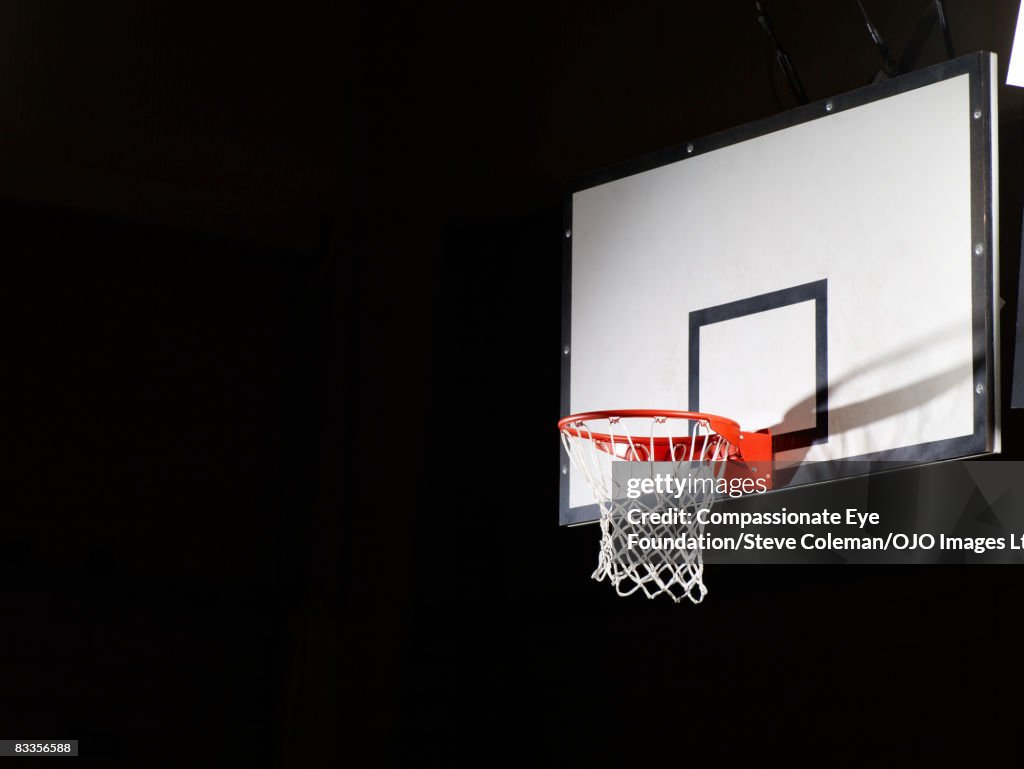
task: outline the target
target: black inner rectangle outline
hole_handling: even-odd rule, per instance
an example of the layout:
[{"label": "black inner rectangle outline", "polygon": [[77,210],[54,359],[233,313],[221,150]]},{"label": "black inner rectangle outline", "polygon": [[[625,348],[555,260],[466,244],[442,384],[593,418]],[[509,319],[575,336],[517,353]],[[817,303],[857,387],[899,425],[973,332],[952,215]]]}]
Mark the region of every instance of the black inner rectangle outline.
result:
[{"label": "black inner rectangle outline", "polygon": [[[969,112],[965,117],[970,126],[971,197],[971,243],[983,246],[980,253],[973,251],[972,268],[974,383],[983,386],[974,401],[974,429],[972,434],[913,445],[849,458],[851,467],[874,461],[884,462],[889,470],[899,463],[916,464],[976,456],[990,451],[998,422],[998,404],[994,397],[997,371],[994,344],[996,319],[993,297],[994,204],[992,141],[993,118],[991,98],[991,53],[976,52],[830,98],[832,110],[825,110],[825,98],[787,111],[581,176],[565,187],[563,214],[564,230],[562,258],[563,276],[561,382],[560,415],[571,414],[570,393],[571,359],[572,205],[573,193],[693,157],[814,120],[825,119],[851,109],[966,74],[969,78]],[[600,514],[597,504],[570,507],[569,491],[568,460],[559,444],[560,500],[560,526],[596,521]],[[814,469],[818,463],[798,467],[789,485],[826,482],[855,474],[842,462],[829,462],[826,473]],[[980,110],[980,118],[973,119],[973,110]]]},{"label": "black inner rectangle outline", "polygon": [[[793,449],[805,448],[828,441],[827,292],[827,279],[762,294],[691,312],[689,316],[689,411],[700,412],[700,329],[705,326],[809,301],[815,302],[815,427],[778,434],[773,432],[773,451],[777,453]],[[775,340],[785,345],[786,339]],[[754,387],[758,386],[758,382],[751,380]],[[757,372],[750,372],[755,379]]]}]

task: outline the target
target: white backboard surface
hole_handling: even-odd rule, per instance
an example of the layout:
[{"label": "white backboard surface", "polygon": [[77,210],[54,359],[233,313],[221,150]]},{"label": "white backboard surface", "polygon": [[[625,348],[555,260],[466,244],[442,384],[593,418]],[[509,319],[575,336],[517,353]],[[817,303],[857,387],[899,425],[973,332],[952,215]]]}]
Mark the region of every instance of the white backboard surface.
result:
[{"label": "white backboard surface", "polygon": [[1007,74],[1007,84],[1024,88],[1024,3],[1022,3],[1018,13],[1018,16]]},{"label": "white backboard surface", "polygon": [[[676,153],[672,161],[580,188],[572,194],[567,354],[563,369],[565,413],[632,408],[699,410],[734,418],[746,430],[769,428],[779,437],[778,463],[870,457],[931,461],[999,450],[993,408],[994,272],[996,268],[995,212],[994,55],[978,54],[912,76],[807,107],[795,123],[730,142],[725,134]],[[582,519],[565,513],[593,504],[588,485],[572,471],[563,487],[563,523]]]}]

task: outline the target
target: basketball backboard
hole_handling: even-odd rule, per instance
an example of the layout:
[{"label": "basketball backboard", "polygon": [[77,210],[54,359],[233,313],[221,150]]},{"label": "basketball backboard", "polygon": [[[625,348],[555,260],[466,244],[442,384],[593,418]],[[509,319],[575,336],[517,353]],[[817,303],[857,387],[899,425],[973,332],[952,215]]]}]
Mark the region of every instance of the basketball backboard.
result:
[{"label": "basketball backboard", "polygon": [[[832,480],[845,472],[831,459],[926,463],[999,451],[997,344],[998,306],[996,58],[980,52],[809,105],[589,176],[573,186],[566,199],[562,342],[562,414],[625,408],[681,409],[729,416],[747,430],[771,429],[777,463],[794,467],[790,485]],[[593,521],[599,515],[587,484],[563,457],[560,523]]]}]

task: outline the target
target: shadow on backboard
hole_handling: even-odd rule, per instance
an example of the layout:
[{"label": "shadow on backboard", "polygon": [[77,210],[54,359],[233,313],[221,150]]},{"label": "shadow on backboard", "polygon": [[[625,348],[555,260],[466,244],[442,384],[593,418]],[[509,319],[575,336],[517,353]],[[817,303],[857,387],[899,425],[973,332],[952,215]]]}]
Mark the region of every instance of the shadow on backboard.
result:
[{"label": "shadow on backboard", "polygon": [[[787,458],[776,464],[776,485],[786,485],[798,466],[805,462],[812,447],[830,439],[842,448],[842,436],[852,430],[865,427],[899,415],[910,415],[921,406],[973,380],[973,367],[984,361],[983,357],[975,356],[969,366],[962,362],[906,385],[851,403],[816,414],[818,425],[825,419],[831,428],[826,439],[807,440],[803,438],[807,431],[792,431],[792,425],[801,422],[821,401],[819,392],[815,392],[793,405],[778,423],[769,428],[774,438],[773,450],[777,455],[785,453]],[[847,385],[866,373],[896,363],[906,364],[906,360],[922,350],[948,339],[963,327],[958,324],[948,326],[924,337],[914,345],[907,345],[877,357],[867,365],[846,376],[830,381],[829,392],[830,400]]]}]

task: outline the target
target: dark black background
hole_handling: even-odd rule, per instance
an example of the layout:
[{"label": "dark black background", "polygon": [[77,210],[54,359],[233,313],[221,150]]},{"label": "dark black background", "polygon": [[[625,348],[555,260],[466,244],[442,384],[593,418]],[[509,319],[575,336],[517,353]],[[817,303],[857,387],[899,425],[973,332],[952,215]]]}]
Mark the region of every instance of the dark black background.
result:
[{"label": "dark black background", "polygon": [[[596,531],[557,529],[561,192],[565,181],[586,172],[795,106],[749,2],[712,3],[376,4],[193,10],[169,2],[121,5],[8,3],[0,11],[0,206],[10,392],[6,434],[13,480],[1,527],[0,737],[80,739],[84,766],[209,765],[290,766],[493,763],[578,765],[589,759],[646,762],[675,746],[674,760],[733,762],[736,755],[808,757],[820,765],[900,766],[926,752],[978,761],[978,753],[1022,762],[1018,598],[1024,579],[1017,568],[742,568],[716,571],[713,594],[700,608],[621,598],[592,580]],[[854,3],[781,0],[765,3],[813,99],[864,86],[880,65]],[[1012,331],[1021,225],[1021,91],[1000,88],[1004,330]],[[947,1],[957,51],[995,50],[1005,74],[1017,3]],[[892,48],[902,51],[926,2],[866,3]],[[1021,459],[1020,417],[1006,412],[1007,456]],[[943,58],[938,34],[931,37],[919,65]]]}]

